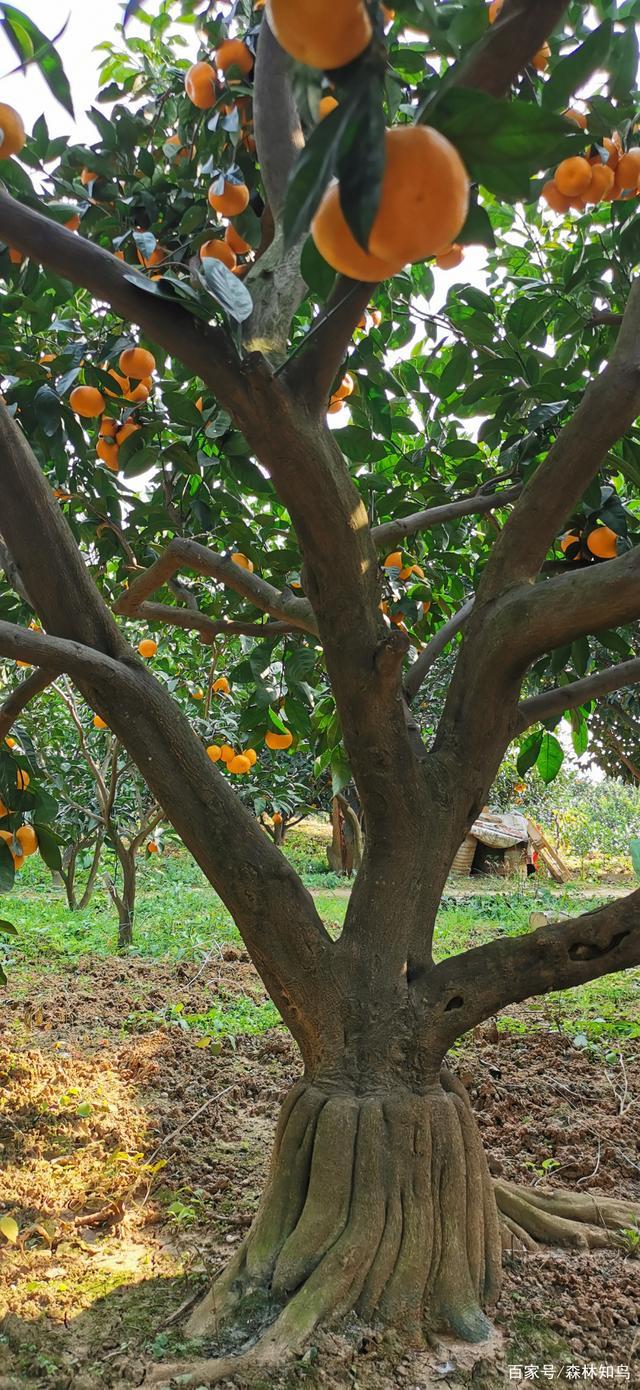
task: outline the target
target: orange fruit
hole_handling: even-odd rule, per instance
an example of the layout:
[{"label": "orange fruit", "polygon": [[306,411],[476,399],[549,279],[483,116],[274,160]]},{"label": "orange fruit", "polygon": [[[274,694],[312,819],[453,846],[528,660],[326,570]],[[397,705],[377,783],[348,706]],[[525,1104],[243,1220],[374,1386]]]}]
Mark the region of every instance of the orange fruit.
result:
[{"label": "orange fruit", "polygon": [[131,435],[140,430],[141,426],[133,421],[132,420],[128,420],[117,430],[116,439],[118,445],[122,445]]},{"label": "orange fruit", "polygon": [[583,196],[586,204],[596,204],[605,199],[613,197],[615,185],[615,172],[608,164],[597,164],[592,167],[592,179],[588,190]]},{"label": "orange fruit", "polygon": [[97,388],[90,386],[79,386],[72,391],[69,400],[70,407],[75,413],[84,418],[93,418],[101,414],[104,410],[105,402],[101,393]]},{"label": "orange fruit", "polygon": [[221,676],[215,680],[212,686],[212,690],[216,695],[221,693],[228,694],[230,691],[230,684],[226,676]]},{"label": "orange fruit", "polygon": [[297,61],[311,67],[328,70],[342,67],[357,58],[368,45],[372,37],[372,25],[363,0],[344,0],[328,12],[325,0],[268,0],[267,11],[270,27],[283,48]]},{"label": "orange fruit", "polygon": [[221,44],[215,54],[215,65],[218,70],[225,73],[233,67],[246,76],[251,72],[254,64],[254,58],[248,47],[241,39],[228,39]]},{"label": "orange fruit", "polygon": [[395,10],[389,9],[386,5],[381,5],[382,14],[385,25],[392,23],[395,18],[396,13]]},{"label": "orange fruit", "polygon": [[11,749],[17,746],[17,740],[11,737],[5,737],[5,745]]},{"label": "orange fruit", "polygon": [[231,556],[231,562],[244,569],[250,573],[254,573],[254,566],[251,560],[242,553],[240,552],[234,552]]},{"label": "orange fruit", "polygon": [[551,54],[551,50],[548,43],[545,41],[537,52],[536,52],[531,60],[531,65],[539,72],[545,71],[548,65]]},{"label": "orange fruit", "polygon": [[340,205],[338,183],[334,182],[327,190],[311,224],[311,231],[316,247],[327,263],[335,270],[352,279],[373,282],[383,281],[395,275],[402,267],[401,260],[384,260],[362,249],[350,231]]},{"label": "orange fruit", "polygon": [[635,147],[620,156],[615,173],[615,190],[618,195],[630,192],[635,193],[637,190],[638,180],[640,176],[640,147]]},{"label": "orange fruit", "polygon": [[119,375],[114,369],[110,369],[108,373],[114,380],[120,388],[120,392],[114,392],[105,387],[106,395],[112,398],[119,398],[126,395],[130,388],[129,378]]},{"label": "orange fruit", "polygon": [[200,256],[202,260],[209,259],[219,259],[229,270],[233,270],[237,265],[236,255],[226,240],[216,239],[212,239],[205,242],[200,248]]},{"label": "orange fruit", "polygon": [[[608,157],[606,165],[615,172],[617,168],[622,152],[614,140],[608,137],[604,137],[597,142],[600,147],[606,150]],[[591,162],[596,165],[603,162],[599,154],[592,157]]]},{"label": "orange fruit", "polygon": [[0,797],[0,819],[5,818],[9,813],[9,811]]},{"label": "orange fruit", "polygon": [[74,232],[78,230],[81,224],[80,215],[76,211],[64,224],[65,228]]},{"label": "orange fruit", "polygon": [[464,252],[462,246],[457,243],[453,243],[452,245],[441,252],[434,258],[439,269],[446,270],[455,268],[461,264],[464,258]]},{"label": "orange fruit", "polygon": [[147,849],[148,854],[157,854],[159,851],[158,846],[156,842],[152,840],[153,841],[148,842]]},{"label": "orange fruit", "polygon": [[254,766],[257,762],[257,754],[255,748],[248,748],[244,750],[244,755],[249,761],[251,766]]},{"label": "orange fruit", "polygon": [[9,246],[8,249],[9,258],[12,264],[20,265],[24,259],[24,254],[16,248]]},{"label": "orange fruit", "polygon": [[265,742],[268,747],[273,750],[284,750],[289,748],[293,742],[293,735],[289,732],[282,734],[269,730],[265,735]]},{"label": "orange fruit", "polygon": [[100,716],[96,714],[93,718],[93,726],[98,730],[104,730],[108,728],[107,724]]},{"label": "orange fruit", "polygon": [[156,364],[154,356],[150,351],[137,346],[124,350],[119,356],[119,367],[125,376],[139,381],[149,376],[155,370]]},{"label": "orange fruit", "polygon": [[155,656],[158,649],[158,645],[156,641],[152,639],[142,639],[138,645],[137,649],[139,654],[144,658],[149,659]]},{"label": "orange fruit", "polygon": [[281,814],[276,811],[272,817],[272,821],[275,826],[279,826],[283,823],[283,818]]},{"label": "orange fruit", "polygon": [[204,699],[204,693],[202,689],[198,688],[192,692],[192,698],[196,701],[200,701]]},{"label": "orange fruit", "polygon": [[24,825],[19,828],[16,833],[16,839],[20,845],[22,850],[22,857],[28,857],[37,851],[38,847],[38,839],[35,831],[31,825]]},{"label": "orange fruit", "polygon": [[112,442],[99,438],[96,448],[97,457],[113,472],[119,471],[118,457],[119,451],[117,443]]},{"label": "orange fruit", "polygon": [[341,401],[349,397],[354,392],[355,382],[353,376],[349,373],[347,373],[338,387],[334,392],[332,396],[332,402],[336,401]]},{"label": "orange fruit", "polygon": [[8,831],[0,831],[0,837],[9,847],[13,860],[15,869],[21,868],[24,862],[24,855],[16,855],[13,851],[12,846],[14,842],[14,837],[12,833]]},{"label": "orange fruit", "polygon": [[227,217],[235,216],[245,211],[249,203],[249,190],[244,183],[238,183],[225,179],[223,188],[221,192],[217,191],[217,184],[212,184],[209,189],[208,196],[209,204],[214,210]]},{"label": "orange fruit", "polygon": [[251,771],[251,763],[248,757],[238,753],[228,764],[228,771],[234,774],[242,775]]},{"label": "orange fruit", "polygon": [[582,156],[573,156],[564,160],[558,165],[555,175],[555,184],[560,193],[566,197],[573,198],[580,196],[587,192],[591,181],[593,170],[587,159]]},{"label": "orange fruit", "polygon": [[220,756],[222,761],[227,764],[235,757],[235,751],[230,745],[222,744],[220,752]]},{"label": "orange fruit", "polygon": [[16,785],[19,790],[24,790],[30,785],[30,778],[29,773],[18,768],[16,779]]},{"label": "orange fruit", "polygon": [[226,243],[236,255],[248,254],[252,249],[249,243],[241,236],[231,222],[226,226],[224,239]]},{"label": "orange fruit", "polygon": [[327,408],[327,414],[333,414],[337,413],[342,410],[343,406],[343,401],[332,398],[331,399]]},{"label": "orange fruit", "polygon": [[197,62],[190,67],[185,76],[185,92],[193,104],[200,109],[208,109],[214,105],[216,98],[216,90],[217,80],[214,68],[208,62]]},{"label": "orange fruit", "polygon": [[221,756],[221,749],[219,745],[213,744],[208,746],[206,750],[208,756],[212,762],[216,762],[220,760]]},{"label": "orange fruit", "polygon": [[423,601],[421,606],[422,608],[422,615],[425,616],[428,614],[431,606],[431,601]]},{"label": "orange fruit", "polygon": [[99,429],[99,434],[101,438],[112,439],[116,437],[118,426],[116,420],[106,416],[103,416],[100,422]]},{"label": "orange fruit", "polygon": [[583,113],[574,108],[569,108],[562,113],[566,119],[572,121],[582,129],[586,129],[587,119]]},{"label": "orange fruit", "polygon": [[318,118],[321,120],[330,114],[338,105],[336,98],[330,95],[325,95],[320,99],[318,109]]},{"label": "orange fruit", "polygon": [[618,552],[618,536],[612,529],[605,525],[599,525],[586,537],[586,545],[590,552],[595,556],[602,559],[611,559],[616,557]]},{"label": "orange fruit", "polygon": [[135,387],[127,392],[125,398],[128,402],[135,403],[143,403],[149,398],[149,387],[143,382],[139,382]]},{"label": "orange fruit", "polygon": [[490,24],[494,23],[498,17],[504,5],[504,0],[491,0],[488,9],[488,19]]},{"label": "orange fruit", "polygon": [[80,180],[83,186],[87,186],[96,180],[99,176],[95,171],[91,171],[86,167],[81,170]]},{"label": "orange fruit", "polygon": [[[567,558],[575,561],[579,560],[581,556],[580,547],[580,534],[574,531],[568,531],[560,538],[560,548]],[[575,546],[578,547],[575,554],[568,555],[567,552]]]},{"label": "orange fruit", "polygon": [[26,143],[26,136],[22,118],[14,108],[4,103],[0,103],[0,134],[2,138],[0,145],[0,160],[7,159],[21,151]]},{"label": "orange fruit", "polygon": [[387,555],[382,565],[386,568],[395,568],[402,569],[402,552],[398,550]]},{"label": "orange fruit", "polygon": [[565,213],[571,208],[571,199],[560,192],[554,179],[551,179],[545,183],[541,191],[541,195],[544,199],[550,209],[558,213]]}]

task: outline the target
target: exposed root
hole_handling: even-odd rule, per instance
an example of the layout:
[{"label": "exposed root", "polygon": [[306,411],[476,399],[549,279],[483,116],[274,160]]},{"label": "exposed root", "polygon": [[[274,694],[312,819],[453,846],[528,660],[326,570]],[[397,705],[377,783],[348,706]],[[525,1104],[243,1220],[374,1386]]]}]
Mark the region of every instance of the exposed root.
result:
[{"label": "exposed root", "polygon": [[623,1232],[637,1227],[640,1222],[640,1205],[608,1198],[560,1190],[546,1192],[497,1180],[494,1184],[495,1197],[503,1226],[507,1233],[506,1242],[509,1248],[508,1232],[528,1249],[535,1249],[538,1243],[589,1249],[614,1247],[625,1248],[628,1243]]},{"label": "exposed root", "polygon": [[[289,1094],[280,1119],[269,1181],[253,1226],[238,1253],[188,1321],[189,1337],[216,1339],[226,1324],[226,1345],[234,1345],[230,1317],[242,1327],[235,1356],[151,1368],[145,1384],[211,1385],[224,1378],[274,1366],[301,1349],[317,1325],[355,1312],[365,1319],[394,1324],[417,1346],[436,1329],[448,1328],[471,1343],[484,1340],[492,1330],[483,1310],[495,1301],[499,1289],[501,1249],[497,1209],[482,1146],[465,1093],[450,1074],[443,1074],[442,1083],[423,1095],[404,1092],[359,1097],[302,1083]],[[254,1345],[246,1345],[253,1325]]]}]

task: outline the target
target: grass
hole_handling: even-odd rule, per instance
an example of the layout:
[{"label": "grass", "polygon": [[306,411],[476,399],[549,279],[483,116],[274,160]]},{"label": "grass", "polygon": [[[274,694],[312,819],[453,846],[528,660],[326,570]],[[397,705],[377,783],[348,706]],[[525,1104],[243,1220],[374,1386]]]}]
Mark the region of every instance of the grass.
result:
[{"label": "grass", "polygon": [[[148,959],[199,962],[226,945],[241,945],[231,917],[188,854],[174,853],[140,865],[134,955]],[[24,867],[17,882],[20,891],[4,897],[1,913],[17,927],[18,938],[0,938],[0,960],[9,970],[13,964],[67,968],[88,956],[103,957],[115,954],[116,922],[110,899],[100,888],[85,911],[72,913],[36,855]],[[547,912],[552,917],[591,910],[603,901],[602,894],[586,898],[584,887],[558,889],[527,884],[508,893],[484,891],[460,897],[445,895],[436,923],[435,952],[437,959],[481,945],[498,935],[517,936],[528,932],[531,912]],[[585,1038],[585,1044],[600,1040],[640,1036],[640,971],[630,971],[597,980],[570,992],[558,992],[526,1004],[526,1027],[554,1026]],[[192,1029],[210,1038],[261,1032],[277,1023],[278,1016],[272,1004],[235,996],[231,999],[218,998],[206,1014],[189,1013],[186,1005],[173,1005],[160,1016],[165,1025]],[[327,843],[300,836],[298,843],[292,836],[291,857],[309,877],[317,875]],[[324,892],[316,892],[315,902],[322,919],[337,932],[347,911],[348,899],[333,893],[325,875]],[[158,1016],[140,1011],[129,1016],[123,1026],[139,1030],[158,1022]],[[522,1008],[515,1020],[508,1012],[501,1018],[501,1028],[522,1027]]]}]

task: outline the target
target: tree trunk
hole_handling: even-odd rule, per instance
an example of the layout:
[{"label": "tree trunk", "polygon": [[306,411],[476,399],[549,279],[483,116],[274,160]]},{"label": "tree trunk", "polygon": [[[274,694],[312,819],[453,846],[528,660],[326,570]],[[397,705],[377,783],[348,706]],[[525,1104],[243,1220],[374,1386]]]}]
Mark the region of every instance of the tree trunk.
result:
[{"label": "tree trunk", "polygon": [[118,855],[123,872],[123,885],[121,894],[118,901],[118,950],[126,949],[133,944],[133,931],[135,910],[136,888],[136,869],[135,854],[124,852]]},{"label": "tree trunk", "polygon": [[200,1338],[219,1328],[234,1313],[243,1323],[271,1323],[266,1339],[273,1354],[300,1346],[319,1321],[350,1313],[401,1326],[418,1342],[438,1328],[447,1328],[469,1341],[484,1340],[491,1328],[483,1310],[494,1304],[500,1286],[501,1238],[494,1192],[480,1138],[464,1090],[447,1068],[423,1091],[408,1090],[400,1068],[396,1085],[381,1087],[376,1076],[356,1093],[349,1085],[345,1077],[300,1081],[287,1096],[281,1111],[267,1187],[253,1224],[238,1253],[190,1318],[188,1335]]}]

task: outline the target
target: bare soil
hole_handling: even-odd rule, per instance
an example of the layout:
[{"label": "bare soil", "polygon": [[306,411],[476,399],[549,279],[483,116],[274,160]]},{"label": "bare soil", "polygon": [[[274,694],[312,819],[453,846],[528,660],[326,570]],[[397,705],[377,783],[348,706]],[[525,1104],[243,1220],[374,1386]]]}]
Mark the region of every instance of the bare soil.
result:
[{"label": "bare soil", "polygon": [[[119,1390],[140,1384],[149,1361],[185,1354],[180,1310],[222,1266],[252,1221],[264,1178],[279,1100],[298,1075],[296,1051],[283,1029],[206,1044],[201,1031],[139,1015],[163,1013],[180,1001],[187,1011],[205,1011],[220,993],[263,1001],[262,987],[243,951],[229,947],[201,973],[192,965],[90,957],[44,978],[26,967],[13,971],[0,1011],[0,1212],[14,1217],[21,1231],[17,1242],[0,1241],[0,1390]],[[585,1253],[542,1249],[536,1254],[505,1256],[505,1287],[496,1316],[500,1337],[473,1355],[454,1345],[408,1352],[394,1336],[352,1322],[335,1332],[320,1334],[303,1359],[269,1380],[270,1386],[425,1390],[432,1385],[501,1387],[515,1380],[508,1367],[540,1367],[534,1381],[566,1382],[566,1367],[596,1365],[594,1380],[613,1380],[599,1367],[629,1367],[629,1379],[618,1373],[612,1383],[640,1386],[640,1254],[631,1234],[627,1251]],[[454,1059],[473,1102],[494,1174],[537,1185],[574,1188],[640,1201],[640,1049],[637,1042],[622,1045],[622,1062],[574,1045],[553,1027],[553,1016],[536,1013],[536,1032],[501,1031],[491,1022],[465,1043]]]}]

